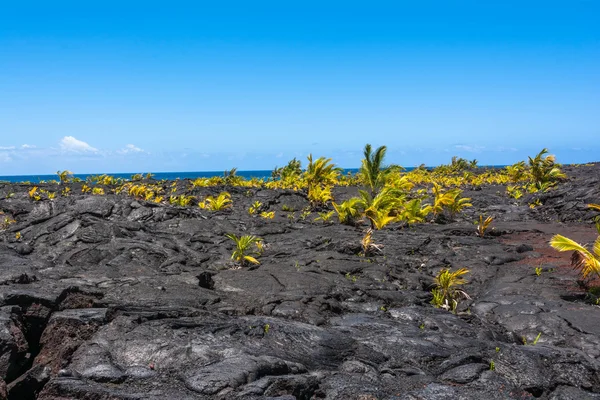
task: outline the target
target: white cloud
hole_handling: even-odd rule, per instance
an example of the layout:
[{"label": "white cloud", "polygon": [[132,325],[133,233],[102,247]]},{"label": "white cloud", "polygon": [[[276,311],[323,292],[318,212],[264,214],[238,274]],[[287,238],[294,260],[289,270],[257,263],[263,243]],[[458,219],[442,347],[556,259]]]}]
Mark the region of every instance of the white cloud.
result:
[{"label": "white cloud", "polygon": [[35,145],[23,144],[22,146],[21,144],[21,149],[32,149],[37,147]]},{"label": "white cloud", "polygon": [[0,162],[8,162],[12,161],[12,160],[11,156],[7,153],[0,153]]},{"label": "white cloud", "polygon": [[475,145],[454,145],[455,149],[462,150],[462,151],[478,153],[482,151],[486,147]]},{"label": "white cloud", "polygon": [[66,136],[61,139],[60,144],[61,149],[64,151],[80,153],[88,153],[90,152],[95,153],[99,150],[91,146],[87,143],[83,141],[79,140],[72,136]]},{"label": "white cloud", "polygon": [[278,158],[282,158],[284,154],[281,152],[279,153],[274,157]]},{"label": "white cloud", "polygon": [[122,149],[117,151],[117,153],[122,154],[141,153],[145,152],[144,150],[132,144],[128,144]]},{"label": "white cloud", "polygon": [[13,150],[16,148],[13,146],[0,146],[0,150]]}]

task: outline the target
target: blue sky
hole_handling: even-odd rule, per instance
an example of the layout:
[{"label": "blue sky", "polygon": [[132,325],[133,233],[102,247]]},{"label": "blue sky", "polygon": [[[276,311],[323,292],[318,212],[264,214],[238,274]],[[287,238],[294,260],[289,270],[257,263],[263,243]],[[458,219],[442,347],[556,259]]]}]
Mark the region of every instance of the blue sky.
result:
[{"label": "blue sky", "polygon": [[546,1],[479,1],[301,2],[107,1],[100,2],[62,1],[4,2],[0,7],[0,175],[50,173],[67,168],[78,173],[246,169],[271,169],[294,157],[327,155],[342,167],[358,167],[364,143],[388,146],[388,161],[407,166],[447,163],[453,155],[479,160],[480,164],[509,164],[548,147],[561,163],[600,161],[600,3],[594,0]]}]

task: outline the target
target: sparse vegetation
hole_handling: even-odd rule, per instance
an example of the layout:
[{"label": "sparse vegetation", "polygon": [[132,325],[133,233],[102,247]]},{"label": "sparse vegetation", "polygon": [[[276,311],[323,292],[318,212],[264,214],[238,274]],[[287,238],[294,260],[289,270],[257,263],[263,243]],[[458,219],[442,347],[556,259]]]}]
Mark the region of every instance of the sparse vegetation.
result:
[{"label": "sparse vegetation", "polygon": [[571,264],[575,269],[579,270],[581,275],[584,280],[589,277],[590,274],[594,274],[600,277],[600,236],[597,237],[594,243],[591,251],[584,246],[568,238],[561,235],[556,235],[551,238],[550,244],[553,248],[561,252],[568,251],[573,252],[571,259]]},{"label": "sparse vegetation", "polygon": [[233,234],[226,234],[225,236],[235,242],[235,248],[231,256],[232,259],[241,266],[245,266],[249,263],[257,265],[260,264],[256,257],[261,256],[263,249],[263,243],[261,238],[251,235],[244,235],[239,237]]},{"label": "sparse vegetation", "polygon": [[203,202],[199,203],[199,208],[206,209],[212,211],[222,211],[232,207],[232,202],[230,193],[226,192],[221,192],[217,197],[211,196],[207,196]]},{"label": "sparse vegetation", "polygon": [[480,237],[484,237],[486,232],[493,221],[494,218],[492,216],[488,216],[484,221],[483,216],[484,215],[480,215],[479,218],[479,222],[477,228],[477,235]]},{"label": "sparse vegetation", "polygon": [[431,303],[437,308],[442,308],[455,313],[459,300],[464,299],[470,299],[469,295],[463,290],[457,287],[463,285],[468,282],[462,277],[470,271],[465,268],[461,268],[453,272],[448,269],[441,269],[434,279],[435,286],[431,292],[433,296]]}]

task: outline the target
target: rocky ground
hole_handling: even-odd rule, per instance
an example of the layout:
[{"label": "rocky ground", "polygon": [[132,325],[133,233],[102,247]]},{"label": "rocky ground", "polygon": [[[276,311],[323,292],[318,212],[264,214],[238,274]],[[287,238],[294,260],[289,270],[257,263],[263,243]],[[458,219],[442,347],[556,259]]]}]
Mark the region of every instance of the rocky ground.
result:
[{"label": "rocky ground", "polygon": [[[555,232],[588,244],[597,237],[586,203],[600,203],[600,164],[565,167],[569,180],[539,198],[543,205],[530,210],[527,196],[517,201],[506,196],[502,185],[464,191],[474,204],[450,224],[419,224],[406,229],[395,225],[374,233],[374,241],[383,245],[383,254],[368,258],[357,255],[364,228],[315,222],[287,218],[282,205],[300,210],[308,204],[304,196],[290,191],[226,188],[233,194],[233,210],[224,212],[150,204],[124,195],[95,196],[75,194],[50,201],[31,201],[25,185],[0,185],[0,209],[17,220],[0,234],[0,378],[0,398],[27,400],[192,399],[528,399],[600,399],[600,307],[585,302],[577,272],[569,268],[569,254],[552,251],[547,242]],[[430,305],[433,277],[442,267],[468,267],[466,291],[472,299],[461,302],[456,315]],[[230,259],[233,243],[224,234],[254,234],[264,239],[267,247],[257,267],[234,269]],[[247,215],[248,206],[258,199],[277,215],[273,221]],[[476,237],[474,221],[482,214],[496,217],[488,237]],[[339,201],[353,195],[356,189],[340,188],[334,193]],[[224,188],[194,189],[198,197]]]}]

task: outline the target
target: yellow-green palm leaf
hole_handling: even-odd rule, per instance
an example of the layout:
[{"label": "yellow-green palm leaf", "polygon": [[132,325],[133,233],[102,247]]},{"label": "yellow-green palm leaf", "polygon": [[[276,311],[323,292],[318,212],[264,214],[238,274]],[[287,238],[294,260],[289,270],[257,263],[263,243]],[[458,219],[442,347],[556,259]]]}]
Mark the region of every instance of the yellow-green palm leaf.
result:
[{"label": "yellow-green palm leaf", "polygon": [[567,251],[572,251],[574,252],[571,259],[571,263],[574,268],[581,270],[582,277],[585,279],[590,273],[594,273],[600,277],[600,237],[597,238],[594,244],[592,252],[580,244],[572,240],[561,235],[556,235],[550,240],[550,245],[557,250],[562,252]]}]

